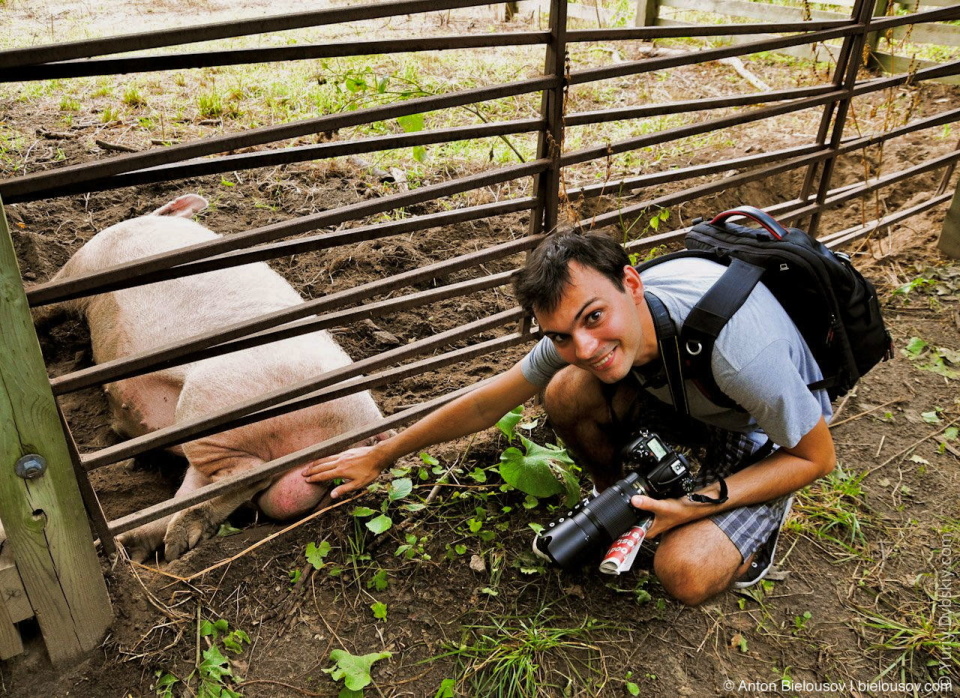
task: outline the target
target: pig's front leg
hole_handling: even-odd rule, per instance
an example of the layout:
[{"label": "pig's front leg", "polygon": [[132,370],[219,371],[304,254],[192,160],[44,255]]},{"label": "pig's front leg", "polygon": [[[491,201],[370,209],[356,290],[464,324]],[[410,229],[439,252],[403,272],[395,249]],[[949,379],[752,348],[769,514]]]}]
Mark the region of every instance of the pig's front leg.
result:
[{"label": "pig's front leg", "polygon": [[268,485],[270,481],[262,481],[247,486],[240,490],[220,496],[180,512],[173,516],[168,525],[163,539],[165,546],[165,558],[169,561],[175,560],[194,547],[201,541],[211,537],[218,531],[220,524],[224,521],[239,507]]},{"label": "pig's front leg", "polygon": [[[122,545],[128,557],[135,562],[142,562],[151,557],[164,541],[164,537],[168,526],[175,516],[171,515],[144,525],[118,536],[118,540]],[[183,481],[174,496],[174,500],[179,499],[211,481],[191,467],[188,467]]]}]

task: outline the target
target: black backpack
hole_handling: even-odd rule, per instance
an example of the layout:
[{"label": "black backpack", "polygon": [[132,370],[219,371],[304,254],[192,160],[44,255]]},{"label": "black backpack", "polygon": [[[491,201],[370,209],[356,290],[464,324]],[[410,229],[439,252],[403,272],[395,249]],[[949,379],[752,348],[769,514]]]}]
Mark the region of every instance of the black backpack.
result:
[{"label": "black backpack", "polygon": [[[892,341],[882,319],[875,288],[852,265],[847,254],[832,251],[800,229],[784,227],[768,214],[749,205],[721,213],[708,222],[696,222],[685,238],[687,250],[668,254],[637,266],[639,271],[675,258],[702,257],[729,266],[691,311],[678,333],[656,297],[650,305],[657,328],[658,339],[675,408],[688,414],[682,378],[690,378],[710,400],[720,405],[736,405],[716,385],[710,367],[713,344],[726,322],[734,315],[760,280],[773,293],[801,332],[825,378],[809,386],[811,390],[826,389],[831,400],[846,394],[871,367],[893,356]],[[761,224],[763,230],[726,222],[733,216],[745,216]]]}]

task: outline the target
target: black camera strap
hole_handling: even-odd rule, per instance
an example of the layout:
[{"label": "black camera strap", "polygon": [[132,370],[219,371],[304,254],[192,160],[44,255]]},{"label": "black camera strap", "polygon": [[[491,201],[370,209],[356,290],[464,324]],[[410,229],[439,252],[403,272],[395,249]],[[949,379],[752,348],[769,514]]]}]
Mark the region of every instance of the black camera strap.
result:
[{"label": "black camera strap", "polygon": [[720,487],[719,497],[709,497],[711,496],[695,493],[691,493],[686,496],[691,501],[696,503],[711,504],[715,504],[716,505],[725,503],[728,499],[728,488],[724,478],[719,476],[718,475],[718,480]]},{"label": "black camera strap", "polygon": [[689,415],[687,398],[682,374],[681,361],[680,341],[676,326],[662,301],[655,294],[645,290],[644,296],[651,313],[654,325],[661,358],[674,407],[680,414]]}]

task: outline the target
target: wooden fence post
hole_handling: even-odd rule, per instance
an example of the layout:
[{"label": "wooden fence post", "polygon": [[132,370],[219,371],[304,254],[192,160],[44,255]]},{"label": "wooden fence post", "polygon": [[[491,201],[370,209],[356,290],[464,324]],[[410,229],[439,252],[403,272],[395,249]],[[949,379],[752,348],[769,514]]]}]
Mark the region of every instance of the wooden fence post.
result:
[{"label": "wooden fence post", "polygon": [[959,181],[950,208],[947,213],[938,243],[939,250],[950,257],[960,259],[960,183]]},{"label": "wooden fence post", "polygon": [[23,585],[41,629],[51,661],[59,666],[98,646],[112,620],[112,611],[64,434],[40,350],[22,283],[11,237],[0,200],[0,514]]},{"label": "wooden fence post", "polygon": [[[874,69],[882,69],[882,66],[874,55],[876,51],[882,36],[880,32],[872,32],[867,35],[864,50],[864,57],[866,67]],[[873,12],[873,17],[883,17],[887,14],[890,4],[894,0],[875,0]]]},{"label": "wooden fence post", "polygon": [[659,0],[637,0],[637,10],[635,22],[635,26],[655,26],[657,21],[659,9]]}]

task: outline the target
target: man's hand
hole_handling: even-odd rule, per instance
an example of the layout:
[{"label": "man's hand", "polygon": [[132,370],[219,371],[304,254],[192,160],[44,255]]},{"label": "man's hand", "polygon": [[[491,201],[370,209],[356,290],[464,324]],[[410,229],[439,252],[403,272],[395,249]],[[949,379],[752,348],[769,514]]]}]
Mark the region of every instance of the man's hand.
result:
[{"label": "man's hand", "polygon": [[630,500],[631,506],[654,515],[653,523],[647,533],[646,538],[651,539],[671,529],[709,515],[714,512],[702,505],[694,504],[685,499],[655,499],[649,496],[635,495]]},{"label": "man's hand", "polygon": [[322,459],[304,468],[302,473],[307,482],[316,483],[342,478],[346,481],[335,488],[330,494],[331,498],[336,499],[356,490],[361,489],[374,482],[389,463],[385,463],[375,453],[377,447],[357,447]]}]

